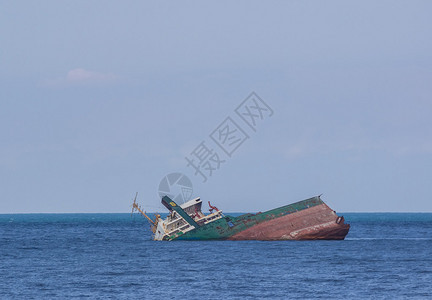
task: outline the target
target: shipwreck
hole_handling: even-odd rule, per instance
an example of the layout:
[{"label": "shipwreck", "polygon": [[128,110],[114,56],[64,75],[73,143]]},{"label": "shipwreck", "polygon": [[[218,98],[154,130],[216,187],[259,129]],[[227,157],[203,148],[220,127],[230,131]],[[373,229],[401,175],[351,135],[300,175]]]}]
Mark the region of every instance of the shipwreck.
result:
[{"label": "shipwreck", "polygon": [[182,204],[178,204],[165,195],[161,202],[170,212],[164,220],[158,213],[154,218],[149,217],[134,200],[132,211],[137,210],[150,222],[154,240],[161,241],[184,240],[264,240],[268,241],[281,240],[343,240],[348,233],[350,225],[346,224],[343,216],[339,216],[317,196],[301,201],[267,211],[254,214],[249,213],[238,216],[223,215],[222,211],[209,203],[209,214],[202,213],[202,201],[199,197]]}]

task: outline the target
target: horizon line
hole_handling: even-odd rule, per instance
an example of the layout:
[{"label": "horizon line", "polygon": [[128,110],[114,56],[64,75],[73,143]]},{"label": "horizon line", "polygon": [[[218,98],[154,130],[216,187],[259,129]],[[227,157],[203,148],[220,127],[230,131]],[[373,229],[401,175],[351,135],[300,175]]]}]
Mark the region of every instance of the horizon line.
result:
[{"label": "horizon line", "polygon": [[[0,212],[0,215],[8,215],[41,214],[130,214],[130,212],[12,212],[6,213]],[[347,214],[356,213],[410,213],[432,213],[432,211],[349,211],[343,212],[339,211],[336,213],[342,214],[349,213]],[[239,213],[243,214],[250,213],[260,213],[258,212],[238,212],[233,211],[229,212],[222,212],[225,214],[235,214]],[[161,214],[161,212],[147,212],[145,213],[154,214]],[[162,212],[162,214],[166,213],[170,213],[168,212]]]}]

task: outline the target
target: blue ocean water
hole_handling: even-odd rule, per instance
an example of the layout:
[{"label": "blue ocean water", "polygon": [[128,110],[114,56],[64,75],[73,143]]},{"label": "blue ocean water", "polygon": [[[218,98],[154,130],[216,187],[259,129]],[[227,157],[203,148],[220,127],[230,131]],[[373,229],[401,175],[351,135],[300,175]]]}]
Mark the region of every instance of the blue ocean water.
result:
[{"label": "blue ocean water", "polygon": [[129,214],[56,214],[0,215],[0,297],[6,299],[24,298],[31,299],[91,298],[134,299],[246,299],[250,298],[293,299],[396,299],[419,298],[432,299],[432,214],[344,213],[346,221],[351,224],[351,229],[345,241],[284,241],[272,242],[250,241],[199,241],[153,242],[145,219],[137,215],[131,218]]}]

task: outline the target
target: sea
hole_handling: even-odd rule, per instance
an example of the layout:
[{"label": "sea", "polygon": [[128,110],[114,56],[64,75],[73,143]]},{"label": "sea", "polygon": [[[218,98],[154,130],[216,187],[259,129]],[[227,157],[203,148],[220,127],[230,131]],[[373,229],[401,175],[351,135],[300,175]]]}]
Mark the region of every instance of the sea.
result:
[{"label": "sea", "polygon": [[148,223],[141,215],[124,214],[0,214],[0,299],[182,299],[432,299],[432,213],[344,213],[345,221],[351,225],[351,230],[344,241],[183,241],[161,242],[152,241]]}]

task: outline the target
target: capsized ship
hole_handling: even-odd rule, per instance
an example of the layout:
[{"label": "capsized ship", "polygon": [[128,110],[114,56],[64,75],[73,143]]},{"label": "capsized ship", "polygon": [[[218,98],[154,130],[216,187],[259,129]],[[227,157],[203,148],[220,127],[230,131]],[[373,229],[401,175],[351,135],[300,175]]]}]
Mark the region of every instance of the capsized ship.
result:
[{"label": "capsized ship", "polygon": [[316,240],[320,239],[327,240],[343,240],[348,233],[350,225],[344,223],[344,216],[339,216],[321,200],[320,196],[315,197],[267,211],[254,214],[249,213],[235,217],[226,215],[208,202],[210,213],[205,215],[202,211],[202,201],[199,197],[179,205],[167,196],[163,196],[161,203],[169,210],[169,214],[164,220],[157,213],[155,219],[150,218],[138,205],[135,198],[132,212],[135,208],[150,221],[154,240],[162,241],[183,240]]}]

